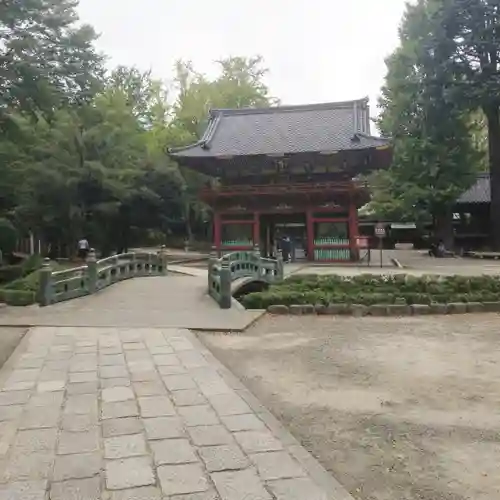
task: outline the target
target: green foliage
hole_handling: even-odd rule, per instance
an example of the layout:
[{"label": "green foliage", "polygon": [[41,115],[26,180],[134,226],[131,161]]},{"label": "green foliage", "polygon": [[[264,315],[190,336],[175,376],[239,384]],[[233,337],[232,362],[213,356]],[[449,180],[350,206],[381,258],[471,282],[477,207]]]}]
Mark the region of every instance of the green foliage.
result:
[{"label": "green foliage", "polygon": [[78,24],[78,18],[76,12],[77,0],[25,0],[21,1],[7,0],[0,3],[0,96],[0,130],[11,131],[17,127],[12,115],[19,111],[36,118],[40,112],[47,116],[51,116],[54,109],[62,105],[85,101],[100,82],[102,57],[98,55],[92,45],[97,36],[91,26]]},{"label": "green foliage", "polygon": [[18,306],[25,306],[34,304],[36,301],[36,292],[28,290],[0,289],[0,302],[6,303],[7,305]]},{"label": "green foliage", "polygon": [[[170,146],[178,146],[196,142],[202,135],[206,127],[206,122],[210,109],[219,108],[265,107],[277,104],[278,100],[272,97],[264,81],[267,70],[263,66],[263,59],[259,56],[254,58],[231,57],[218,61],[220,73],[215,79],[211,80],[195,70],[190,62],[179,61],[176,66],[176,74],[174,81],[177,98],[173,105],[173,118],[169,131]],[[184,194],[184,215],[187,236],[190,241],[192,237],[193,226],[205,227],[208,219],[207,207],[198,201],[198,192],[207,180],[201,174],[185,169],[180,169],[186,188]]]},{"label": "green foliage", "polygon": [[0,136],[0,213],[7,213],[23,233],[34,232],[52,246],[52,255],[72,256],[77,240],[84,235],[103,255],[148,243],[154,233],[157,241],[190,237],[194,231],[205,235],[210,217],[208,208],[198,201],[198,190],[205,181],[204,177],[181,169],[166,155],[167,147],[195,142],[193,120],[200,116],[199,127],[210,105],[256,105],[272,102],[259,78],[266,72],[260,68],[260,59],[231,58],[221,62],[221,75],[213,81],[198,74],[188,65],[178,67],[177,100],[169,105],[167,89],[164,84],[135,69],[119,67],[100,82],[100,91],[74,107],[69,103],[51,113],[50,120],[39,113],[35,122],[25,118],[19,109],[12,119],[16,120],[17,134]]},{"label": "green foliage", "polygon": [[[389,72],[382,102],[383,111],[380,128],[395,137],[395,161],[389,177],[375,179],[374,209],[381,212],[394,211],[418,217],[423,212],[443,212],[458,191],[463,191],[470,183],[471,168],[484,170],[487,161],[491,182],[491,229],[494,247],[500,248],[500,83],[498,76],[500,69],[500,12],[498,0],[419,0],[414,4],[408,4],[400,35],[401,45],[388,61]],[[467,144],[467,136],[472,144],[472,149],[483,153],[479,159],[470,156],[471,144]],[[432,181],[432,164],[440,171],[436,185]],[[435,133],[434,121],[443,137]],[[410,171],[416,178],[408,180]]]},{"label": "green foliage", "polygon": [[252,293],[243,297],[242,302],[247,309],[265,309],[271,305],[340,304],[360,304],[364,305],[385,304],[421,304],[463,302],[487,302],[500,300],[500,278],[496,276],[465,277],[461,276],[430,276],[416,277],[408,275],[383,276],[366,274],[352,277],[332,275],[324,276],[313,275],[307,276],[294,276],[279,284],[271,286],[267,291]]},{"label": "green foliage", "polygon": [[4,218],[0,218],[0,250],[4,256],[10,254],[15,250],[18,236],[17,231],[13,224],[9,220]]},{"label": "green foliage", "polygon": [[21,263],[20,264],[5,266],[0,267],[0,284],[8,283],[22,277],[22,272],[23,272]]},{"label": "green foliage", "polygon": [[29,275],[40,268],[42,264],[42,258],[38,255],[32,255],[20,264],[13,265],[0,267],[0,284],[3,284],[13,282],[28,275]]},{"label": "green foliage", "polygon": [[39,272],[42,262],[41,256],[34,255],[26,259],[22,264],[0,268],[0,301],[9,305],[20,306],[29,305],[35,303],[39,284]]},{"label": "green foliage", "polygon": [[454,53],[454,45],[450,41],[450,27],[440,22],[440,4],[447,3],[434,0],[420,0],[414,5],[409,3],[400,31],[400,45],[387,60],[388,72],[380,103],[381,113],[378,124],[383,133],[394,139],[394,157],[390,171],[375,173],[371,180],[374,190],[372,208],[381,216],[424,221],[431,216],[451,228],[451,210],[456,200],[476,179],[476,174],[481,167],[481,151],[485,148],[476,138],[478,121],[471,119],[470,108],[463,103],[457,102],[451,89],[456,87],[459,78],[447,65]]},{"label": "green foliage", "polygon": [[28,275],[41,268],[43,263],[43,258],[37,254],[29,256],[26,260],[22,262],[21,267],[21,276],[23,277]]},{"label": "green foliage", "polygon": [[[208,208],[197,201],[198,190],[205,180],[202,176],[181,170],[167,155],[167,148],[195,142],[203,128],[210,107],[266,106],[274,102],[263,80],[267,70],[263,67],[261,58],[230,57],[219,62],[220,74],[213,80],[195,71],[190,63],[177,63],[172,100],[164,83],[135,68],[119,67],[107,74],[103,70],[103,57],[97,53],[93,43],[97,36],[91,27],[79,24],[76,12],[77,0],[7,0],[0,3],[0,215],[13,221],[22,236],[31,231],[51,246],[51,255],[72,256],[77,240],[83,236],[104,255],[148,242],[153,233],[159,241],[207,232]],[[6,254],[12,245],[4,246],[2,230],[0,226],[0,247]]]}]

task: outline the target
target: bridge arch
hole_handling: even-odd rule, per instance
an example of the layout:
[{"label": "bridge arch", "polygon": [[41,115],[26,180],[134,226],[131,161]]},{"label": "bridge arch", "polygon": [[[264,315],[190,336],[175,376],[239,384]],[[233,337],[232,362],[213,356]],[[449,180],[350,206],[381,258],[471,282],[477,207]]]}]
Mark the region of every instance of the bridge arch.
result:
[{"label": "bridge arch", "polygon": [[238,299],[241,297],[250,293],[264,291],[268,289],[270,285],[270,283],[262,279],[251,277],[242,277],[233,281],[231,285],[231,293],[234,298]]}]

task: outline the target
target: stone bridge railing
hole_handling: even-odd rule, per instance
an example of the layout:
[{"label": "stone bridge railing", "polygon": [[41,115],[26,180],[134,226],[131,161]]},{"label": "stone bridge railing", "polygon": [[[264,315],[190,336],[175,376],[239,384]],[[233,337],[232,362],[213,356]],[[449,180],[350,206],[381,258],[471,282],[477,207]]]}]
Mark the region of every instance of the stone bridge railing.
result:
[{"label": "stone bridge railing", "polygon": [[53,271],[50,266],[50,260],[46,259],[40,273],[39,289],[37,298],[40,305],[44,306],[94,293],[110,285],[126,279],[137,277],[167,275],[167,269],[166,251],[162,248],[158,253],[140,252],[133,252],[114,255],[100,260],[96,259],[95,251],[91,250],[85,264],[81,266],[60,271]]},{"label": "stone bridge railing", "polygon": [[212,256],[209,261],[208,268],[208,291],[210,296],[214,298],[221,308],[226,309],[231,308],[232,296],[232,283],[239,278],[251,278],[256,281],[265,282],[269,284],[282,281],[284,276],[283,263],[281,256],[276,259],[263,258],[258,250],[252,251],[237,251],[229,253],[219,258]]}]

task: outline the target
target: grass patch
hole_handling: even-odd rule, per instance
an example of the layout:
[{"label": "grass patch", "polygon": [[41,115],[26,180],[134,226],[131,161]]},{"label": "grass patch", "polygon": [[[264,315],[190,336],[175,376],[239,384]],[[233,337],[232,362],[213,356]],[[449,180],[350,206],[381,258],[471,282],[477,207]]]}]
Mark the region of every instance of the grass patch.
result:
[{"label": "grass patch", "polygon": [[375,304],[419,304],[467,302],[493,302],[500,301],[500,276],[427,276],[417,277],[403,274],[387,276],[365,274],[353,277],[332,275],[323,276],[315,275],[307,275],[293,276],[279,284],[273,285],[266,291],[247,294],[240,300],[247,309],[265,309],[271,305],[338,304],[360,304],[369,306]]}]

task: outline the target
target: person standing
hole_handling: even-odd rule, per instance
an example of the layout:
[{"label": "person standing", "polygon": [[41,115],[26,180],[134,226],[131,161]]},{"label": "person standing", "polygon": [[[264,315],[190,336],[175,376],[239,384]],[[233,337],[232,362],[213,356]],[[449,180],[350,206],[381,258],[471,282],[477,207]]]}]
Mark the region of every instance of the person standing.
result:
[{"label": "person standing", "polygon": [[84,261],[85,261],[88,255],[90,248],[88,240],[84,237],[78,241],[78,258]]},{"label": "person standing", "polygon": [[290,262],[291,245],[291,241],[288,235],[285,235],[282,240],[281,243],[281,248],[284,262]]}]

